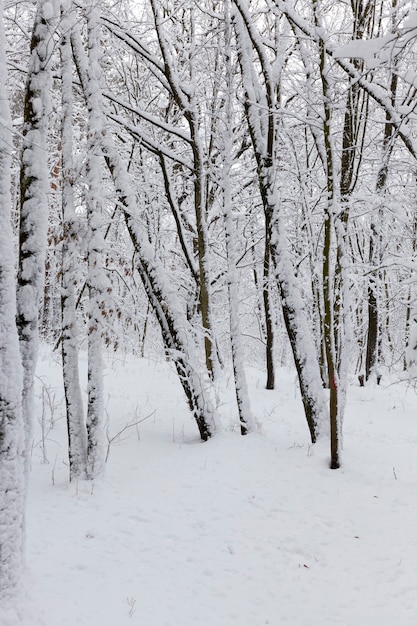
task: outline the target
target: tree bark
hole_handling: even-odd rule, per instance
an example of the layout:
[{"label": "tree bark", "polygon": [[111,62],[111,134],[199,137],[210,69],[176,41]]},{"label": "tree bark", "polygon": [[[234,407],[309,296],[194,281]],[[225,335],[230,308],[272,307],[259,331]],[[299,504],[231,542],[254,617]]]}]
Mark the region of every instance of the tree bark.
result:
[{"label": "tree bark", "polygon": [[23,417],[25,425],[25,449],[29,451],[32,437],[33,397],[33,386],[38,350],[38,338],[39,332],[38,315],[43,291],[48,208],[48,168],[46,139],[48,127],[48,115],[50,111],[50,88],[51,82],[49,64],[53,43],[51,36],[54,26],[54,17],[49,15],[52,4],[43,0],[38,0],[37,10],[30,45],[30,61],[24,101],[24,118],[20,178],[19,258],[17,280],[17,324],[24,375],[23,384]]},{"label": "tree bark", "polygon": [[[11,175],[12,165],[11,154],[13,142],[12,133],[12,123],[7,96],[5,91],[0,99],[0,299],[0,488],[0,596],[17,584],[22,569],[24,534],[25,475],[24,468],[24,428],[22,414],[22,398],[23,376],[16,323],[16,294],[13,237],[11,225]],[[0,83],[4,88],[7,83],[6,50],[3,22],[3,3],[0,3]]]},{"label": "tree bark", "polygon": [[[294,268],[289,254],[285,226],[281,211],[278,191],[276,187],[277,171],[277,152],[278,146],[277,127],[276,95],[279,90],[278,80],[268,58],[262,39],[254,28],[246,3],[242,0],[234,0],[235,10],[233,15],[238,47],[238,56],[245,93],[244,104],[249,132],[257,164],[258,183],[264,210],[266,230],[269,234],[271,258],[280,296],[283,315],[297,371],[304,410],[312,442],[316,441],[326,410],[318,362],[314,345],[301,299]],[[261,84],[253,68],[252,59],[247,50],[255,50],[261,66],[264,84]],[[261,120],[259,110],[264,112]]]},{"label": "tree bark", "polygon": [[[227,281],[229,305],[229,321],[235,392],[238,410],[241,434],[245,435],[255,428],[255,422],[252,416],[247,387],[246,376],[244,366],[244,352],[241,338],[239,314],[239,300],[235,240],[235,231],[232,213],[232,137],[233,133],[232,124],[231,92],[233,83],[233,74],[229,54],[226,54],[226,98],[223,126],[223,160],[222,177],[223,199],[223,216],[226,246],[227,268]],[[225,37],[225,51],[230,50],[231,46],[230,13],[230,5],[229,0],[226,4]]]},{"label": "tree bark", "polygon": [[85,476],[87,443],[85,419],[79,375],[78,352],[79,335],[77,319],[75,290],[78,279],[77,272],[77,256],[79,252],[79,226],[74,205],[73,185],[74,179],[73,156],[73,96],[72,91],[73,79],[70,34],[72,26],[72,0],[63,6],[61,47],[62,113],[62,215],[63,227],[61,295],[62,329],[61,347],[63,376],[66,406],[70,480]]},{"label": "tree bark", "polygon": [[[132,189],[127,168],[123,162],[104,123],[104,113],[100,112],[103,131],[101,141],[101,146],[106,163],[112,176],[119,203],[123,210],[127,229],[135,251],[135,264],[151,306],[158,321],[167,353],[171,356],[174,363],[190,409],[198,427],[201,439],[206,441],[215,431],[214,415],[214,404],[211,400],[211,382],[207,380],[195,349],[193,330],[177,299],[176,294],[170,287],[170,282],[150,243],[142,232],[136,218],[139,213],[135,194]],[[71,37],[74,59],[84,93],[88,93],[88,84],[87,66],[78,31],[73,29]]]}]

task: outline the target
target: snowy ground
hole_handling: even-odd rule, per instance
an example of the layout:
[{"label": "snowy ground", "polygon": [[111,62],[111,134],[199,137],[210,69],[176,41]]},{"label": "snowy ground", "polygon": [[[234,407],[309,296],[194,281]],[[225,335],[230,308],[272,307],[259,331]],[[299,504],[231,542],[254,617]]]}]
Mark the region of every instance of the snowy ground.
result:
[{"label": "snowy ground", "polygon": [[281,369],[276,392],[264,391],[264,375],[255,369],[248,370],[253,409],[262,424],[262,433],[242,438],[233,427],[234,409],[230,394],[222,392],[223,430],[207,443],[200,443],[174,374],[167,364],[129,358],[109,362],[106,378],[110,438],[134,419],[154,413],[137,427],[130,428],[110,448],[105,477],[97,483],[68,484],[65,451],[65,427],[58,369],[47,354],[37,372],[52,400],[43,404],[48,423],[52,404],[55,423],[46,440],[47,463],[43,462],[39,423],[36,428],[27,519],[27,566],[22,594],[0,606],[0,626],[254,626],[287,624],[293,626],[413,626],[417,619],[417,399],[415,391],[404,384],[388,384],[362,389],[354,385],[350,390],[345,425],[344,465],[339,471],[328,470],[328,441],[310,447],[293,373]]}]

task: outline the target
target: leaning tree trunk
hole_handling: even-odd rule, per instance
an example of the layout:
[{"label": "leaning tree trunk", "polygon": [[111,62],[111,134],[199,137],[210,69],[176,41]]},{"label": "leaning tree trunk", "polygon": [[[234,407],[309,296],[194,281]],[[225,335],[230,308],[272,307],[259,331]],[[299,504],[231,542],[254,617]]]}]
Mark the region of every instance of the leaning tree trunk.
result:
[{"label": "leaning tree trunk", "polygon": [[38,313],[43,291],[48,209],[48,169],[46,140],[50,107],[49,97],[51,82],[49,63],[53,47],[52,35],[54,18],[50,14],[53,4],[44,0],[38,0],[38,4],[30,46],[31,53],[24,102],[24,117],[20,180],[19,260],[17,280],[17,323],[24,374],[23,385],[23,415],[25,426],[25,448],[29,451],[32,436],[33,398],[33,386],[38,350]]},{"label": "leaning tree trunk", "polygon": [[309,328],[305,312],[301,302],[299,287],[292,263],[288,253],[288,247],[283,220],[279,213],[279,203],[276,193],[268,194],[267,210],[271,215],[271,255],[275,276],[280,294],[282,311],[285,325],[291,347],[299,382],[302,401],[312,443],[316,441],[324,422],[326,411],[321,376],[311,329]]},{"label": "leaning tree trunk", "polygon": [[[325,402],[316,352],[305,311],[301,299],[294,266],[288,251],[288,241],[277,188],[277,163],[276,154],[278,146],[277,111],[277,93],[279,93],[279,75],[271,65],[263,40],[253,26],[247,4],[240,0],[234,0],[235,9],[233,17],[238,47],[238,56],[245,93],[244,104],[250,137],[257,163],[258,182],[264,210],[267,235],[270,242],[270,250],[273,269],[281,298],[281,306],[298,376],[304,410],[312,442],[316,441],[321,423],[326,415]],[[263,83],[259,79],[258,73],[254,71],[251,50],[256,50],[263,76]],[[261,119],[259,114],[261,109],[264,113]]]},{"label": "leaning tree trunk", "polygon": [[[194,334],[190,324],[175,293],[169,288],[170,283],[162,263],[158,262],[154,250],[139,226],[136,217],[139,213],[135,194],[132,188],[128,171],[109,133],[105,128],[105,119],[103,110],[100,115],[103,130],[101,145],[105,160],[113,179],[119,202],[124,211],[125,222],[135,251],[136,267],[140,276],[150,303],[160,326],[163,340],[167,351],[174,363],[190,409],[195,420],[202,440],[207,440],[215,431],[214,414],[214,404],[211,399],[211,383],[203,373],[207,370],[201,366],[194,341],[190,339]],[[71,34],[71,39],[74,57],[84,94],[88,94],[88,76],[87,65],[78,30],[74,28]]]},{"label": "leaning tree trunk", "polygon": [[[18,581],[22,566],[25,487],[24,464],[23,460],[24,440],[22,413],[22,394],[23,378],[15,316],[16,312],[15,259],[11,221],[11,181],[12,122],[7,97],[4,92],[0,100],[0,291],[0,490],[0,599],[3,592],[13,587]],[[4,87],[7,83],[5,40],[3,24],[3,2],[0,6],[0,84]]]},{"label": "leaning tree trunk", "polygon": [[[170,94],[189,127],[191,149],[193,154],[194,194],[194,208],[196,224],[199,283],[199,304],[204,341],[206,367],[211,377],[215,375],[215,342],[213,338],[213,327],[212,323],[209,251],[209,238],[207,218],[206,186],[207,166],[202,142],[203,128],[199,111],[199,104],[195,99],[195,95],[189,96],[188,91],[189,87],[193,80],[194,64],[194,56],[190,53],[189,66],[190,75],[186,78],[182,77],[176,65],[160,11],[159,4],[156,0],[150,0],[158,42],[162,58],[164,69],[163,83],[167,84]],[[192,16],[190,16],[190,39],[187,44],[191,52],[195,47],[194,35],[195,27]]]}]

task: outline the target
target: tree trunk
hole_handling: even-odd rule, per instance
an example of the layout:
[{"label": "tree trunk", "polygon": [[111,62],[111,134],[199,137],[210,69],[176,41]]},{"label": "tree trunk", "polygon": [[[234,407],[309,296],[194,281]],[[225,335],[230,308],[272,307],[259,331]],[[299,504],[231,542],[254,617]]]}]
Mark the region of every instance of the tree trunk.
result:
[{"label": "tree trunk", "polygon": [[[17,324],[24,375],[23,384],[23,417],[25,425],[25,449],[30,450],[32,435],[33,399],[33,386],[38,350],[38,315],[43,291],[48,208],[48,169],[46,140],[50,107],[50,77],[49,62],[53,46],[52,36],[54,19],[48,15],[52,4],[43,0],[38,0],[37,9],[30,46],[31,55],[24,101],[24,119],[20,179],[19,259],[17,279]],[[47,17],[43,11],[47,8]]]},{"label": "tree trunk", "polygon": [[[332,93],[329,67],[322,39],[318,42],[320,77],[323,96],[323,141],[325,150],[326,200],[324,219],[323,254],[323,267],[324,337],[330,395],[330,469],[339,469],[341,462],[342,435],[346,382],[346,372],[344,366],[345,332],[344,325],[345,320],[343,270],[344,241],[343,214],[337,193],[335,165],[336,158],[332,132]],[[320,0],[313,0],[314,19],[317,28],[321,30],[321,7]]]},{"label": "tree trunk", "polygon": [[[381,270],[382,258],[382,228],[384,216],[382,207],[379,206],[377,216],[372,221],[370,229],[369,263],[372,272],[368,284],[368,327],[365,364],[365,379],[369,379],[372,373],[378,374],[378,368],[381,337],[380,294],[382,282]],[[387,111],[384,129],[381,162],[377,175],[375,190],[380,199],[382,204],[385,193],[389,172],[388,165],[394,145],[395,131],[390,113]],[[393,70],[391,77],[389,98],[392,106],[395,105],[398,83],[398,74]],[[397,0],[392,1],[392,23],[395,30],[396,27],[395,18],[397,6]],[[397,60],[394,59],[394,70]]]},{"label": "tree trunk", "polygon": [[[157,0],[150,0],[160,50],[164,66],[164,84],[168,83],[170,95],[182,113],[189,127],[191,149],[193,154],[194,198],[194,208],[196,223],[198,264],[199,276],[199,304],[201,317],[206,366],[210,376],[214,376],[215,341],[213,339],[213,331],[211,319],[211,301],[208,228],[207,222],[206,183],[206,172],[207,166],[201,139],[202,129],[200,122],[199,105],[194,96],[188,93],[188,83],[185,89],[183,83],[188,81],[179,75],[171,53],[171,48],[165,31]],[[192,12],[190,18],[189,38],[187,45],[190,51],[195,50],[195,27]],[[194,68],[194,59],[191,53],[189,61],[189,80],[192,84]]]},{"label": "tree trunk", "polygon": [[[141,230],[135,218],[139,213],[135,194],[132,189],[128,172],[110,135],[106,131],[102,112],[100,112],[103,131],[101,145],[104,157],[114,182],[116,193],[120,204],[123,208],[126,226],[134,248],[136,265],[150,303],[160,326],[166,350],[174,362],[192,414],[196,421],[202,441],[207,440],[215,431],[214,416],[214,403],[210,400],[212,382],[207,380],[195,349],[192,329],[182,308],[170,286],[170,282],[161,263],[159,263],[154,250]],[[84,94],[88,93],[87,65],[78,30],[73,29],[71,39],[76,66]]]},{"label": "tree trunk", "polygon": [[61,303],[62,319],[62,337],[61,344],[62,366],[65,396],[68,437],[70,480],[85,475],[87,442],[83,403],[79,377],[78,350],[79,335],[77,322],[75,289],[78,279],[77,274],[78,236],[79,224],[75,212],[73,190],[74,171],[73,164],[73,139],[72,126],[73,122],[72,87],[73,82],[70,32],[72,25],[70,0],[62,16],[61,63],[62,91],[62,218],[63,222]]},{"label": "tree trunk", "polygon": [[265,322],[265,334],[266,344],[265,349],[267,374],[266,389],[271,390],[275,389],[275,374],[274,351],[274,338],[273,321],[272,316],[270,274],[271,252],[270,239],[271,235],[270,230],[270,223],[265,223],[265,243],[264,252],[263,275],[263,290],[262,288]]},{"label": "tree trunk", "polygon": [[[227,84],[224,120],[222,187],[223,191],[223,216],[226,246],[227,268],[227,279],[229,306],[229,319],[232,359],[234,375],[235,391],[238,410],[241,434],[245,435],[256,427],[251,411],[244,366],[244,352],[241,337],[239,315],[239,300],[235,242],[234,237],[235,230],[232,213],[232,180],[231,176],[232,164],[232,120],[231,93],[233,82],[233,73],[230,61],[230,55],[226,56],[226,80]],[[226,5],[225,36],[225,49],[230,51],[231,43],[230,18],[230,6],[228,1]]]},{"label": "tree trunk", "polygon": [[[0,295],[0,483],[0,595],[15,586],[18,581],[22,566],[24,535],[25,478],[23,457],[24,449],[24,432],[22,414],[22,397],[23,377],[16,324],[16,295],[13,238],[11,223],[11,147],[13,143],[12,132],[12,122],[7,98],[5,91],[0,99]],[[0,6],[0,84],[4,87],[7,83],[6,50],[3,22],[3,2]]]},{"label": "tree trunk", "polygon": [[[294,268],[289,254],[285,226],[282,215],[277,187],[277,152],[278,148],[276,98],[279,93],[279,76],[271,66],[262,39],[254,28],[246,3],[239,0],[234,0],[235,9],[233,16],[238,46],[238,56],[245,93],[244,104],[249,132],[257,164],[257,177],[264,210],[266,228],[270,233],[270,252],[275,276],[281,298],[283,315],[297,371],[304,410],[312,442],[316,442],[320,424],[326,412],[318,362],[314,345],[301,299]],[[248,51],[255,49],[260,63],[264,83],[259,82],[258,74],[253,69],[252,58]],[[260,108],[263,112],[262,119],[259,114]]]},{"label": "tree trunk", "polygon": [[88,377],[87,432],[87,478],[94,479],[102,472],[104,460],[104,417],[103,348],[103,321],[107,316],[105,299],[111,290],[104,272],[103,204],[102,191],[103,193],[102,169],[104,162],[102,151],[102,139],[105,132],[105,123],[102,111],[101,69],[100,64],[100,32],[99,17],[96,3],[92,2],[87,9],[88,51],[88,84],[87,89],[88,127],[87,162],[87,174],[88,190],[86,198],[87,202],[88,240],[88,268],[87,281],[89,293],[88,314]]}]

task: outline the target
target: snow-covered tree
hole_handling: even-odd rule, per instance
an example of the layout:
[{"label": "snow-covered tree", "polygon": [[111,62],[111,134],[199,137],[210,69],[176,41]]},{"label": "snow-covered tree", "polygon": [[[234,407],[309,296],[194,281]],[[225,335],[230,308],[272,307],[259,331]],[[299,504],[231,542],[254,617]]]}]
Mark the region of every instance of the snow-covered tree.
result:
[{"label": "snow-covered tree", "polygon": [[24,437],[22,413],[22,399],[23,377],[16,324],[16,303],[15,260],[11,222],[11,174],[13,145],[12,136],[12,124],[6,88],[7,81],[5,37],[3,23],[3,3],[0,3],[0,82],[3,92],[0,102],[0,594],[17,583],[21,569],[23,553],[23,527],[25,492],[24,457]]},{"label": "snow-covered tree", "polygon": [[[258,183],[264,209],[266,234],[270,242],[270,255],[281,298],[282,312],[291,346],[299,379],[304,409],[312,441],[315,441],[326,413],[319,367],[315,349],[301,297],[299,283],[295,270],[294,261],[288,251],[287,228],[283,210],[282,195],[278,187],[280,142],[278,133],[279,119],[278,115],[281,71],[283,64],[282,55],[275,49],[271,60],[269,49],[255,25],[255,21],[245,0],[235,0],[234,23],[244,94],[244,103],[249,131],[256,160],[258,176]],[[260,68],[254,66],[255,58]]]},{"label": "snow-covered tree", "polygon": [[20,213],[19,236],[19,260],[17,282],[17,323],[24,374],[23,397],[23,414],[25,426],[26,451],[30,450],[33,416],[33,386],[38,348],[39,310],[42,299],[45,265],[45,256],[49,202],[48,160],[47,143],[48,117],[50,110],[51,69],[50,65],[54,44],[53,33],[58,10],[54,3],[38,0],[30,46],[30,56],[24,105],[24,119],[20,173]]},{"label": "snow-covered tree", "polygon": [[76,307],[77,297],[76,287],[79,283],[81,270],[78,259],[81,246],[80,242],[82,235],[75,208],[74,191],[75,176],[73,126],[74,121],[73,108],[73,68],[70,36],[74,18],[74,8],[71,1],[62,4],[61,35],[60,47],[61,57],[62,126],[61,132],[62,174],[62,228],[63,232],[62,243],[61,272],[62,289],[61,298],[62,324],[61,346],[63,379],[66,404],[70,479],[85,475],[87,460],[87,450],[86,429],[79,371],[78,354],[80,338]]},{"label": "snow-covered tree", "polygon": [[[166,273],[163,261],[159,259],[148,238],[147,228],[143,228],[139,206],[131,184],[127,166],[114,142],[109,126],[105,118],[105,110],[101,109],[100,117],[96,115],[95,124],[101,123],[102,133],[100,144],[102,154],[113,179],[118,204],[123,210],[127,229],[135,251],[134,263],[161,329],[162,336],[168,356],[174,361],[192,413],[196,420],[202,440],[206,440],[212,433],[214,429],[213,413],[214,405],[210,398],[211,383],[206,370],[202,365],[197,347],[194,342],[195,333],[184,309]],[[79,31],[74,28],[71,37],[74,57],[87,105],[89,89],[88,82],[88,65]],[[95,91],[95,97],[99,98],[101,92]],[[103,93],[100,102],[103,107]]]}]

